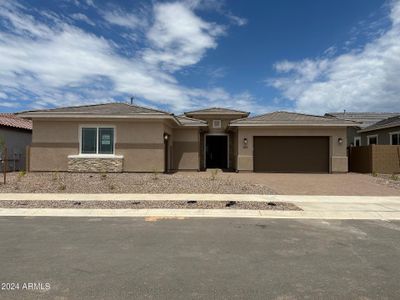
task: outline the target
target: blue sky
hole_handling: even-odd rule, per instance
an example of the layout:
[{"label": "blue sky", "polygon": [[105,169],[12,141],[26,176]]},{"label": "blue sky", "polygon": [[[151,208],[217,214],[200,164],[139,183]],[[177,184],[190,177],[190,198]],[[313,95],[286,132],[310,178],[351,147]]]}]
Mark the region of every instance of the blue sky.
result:
[{"label": "blue sky", "polygon": [[400,0],[344,0],[328,1],[306,0],[255,1],[233,0],[122,1],[70,0],[48,1],[12,1],[0,0],[0,111],[8,112],[51,107],[87,104],[115,101],[128,101],[133,95],[137,104],[164,109],[177,113],[202,107],[221,106],[247,110],[256,114],[274,110],[286,110],[320,114],[330,111],[397,111],[400,103]]}]

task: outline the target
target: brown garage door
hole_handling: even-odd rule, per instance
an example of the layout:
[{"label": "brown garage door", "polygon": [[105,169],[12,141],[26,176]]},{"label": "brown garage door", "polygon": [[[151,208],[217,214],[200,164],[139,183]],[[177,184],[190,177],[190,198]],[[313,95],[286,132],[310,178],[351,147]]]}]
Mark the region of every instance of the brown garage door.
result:
[{"label": "brown garage door", "polygon": [[329,137],[277,137],[264,136],[260,137],[254,137],[254,172],[287,172],[310,173],[325,173],[329,172]]}]

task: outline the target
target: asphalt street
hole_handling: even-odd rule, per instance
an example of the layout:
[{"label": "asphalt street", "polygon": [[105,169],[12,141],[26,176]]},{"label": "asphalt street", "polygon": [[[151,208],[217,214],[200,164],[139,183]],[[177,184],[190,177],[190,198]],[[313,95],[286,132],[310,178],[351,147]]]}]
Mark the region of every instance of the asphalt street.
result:
[{"label": "asphalt street", "polygon": [[378,221],[346,221],[263,219],[215,219],[95,218],[28,217],[0,217],[0,299],[263,299],[302,299],[306,298],[365,299],[400,299],[400,222]]}]

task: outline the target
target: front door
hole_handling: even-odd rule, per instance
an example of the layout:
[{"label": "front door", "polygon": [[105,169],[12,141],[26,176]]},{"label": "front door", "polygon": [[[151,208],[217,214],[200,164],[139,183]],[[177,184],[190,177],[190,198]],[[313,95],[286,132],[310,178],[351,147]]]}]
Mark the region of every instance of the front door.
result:
[{"label": "front door", "polygon": [[206,138],[206,168],[217,168],[224,169],[228,168],[228,136],[224,135],[207,135]]}]

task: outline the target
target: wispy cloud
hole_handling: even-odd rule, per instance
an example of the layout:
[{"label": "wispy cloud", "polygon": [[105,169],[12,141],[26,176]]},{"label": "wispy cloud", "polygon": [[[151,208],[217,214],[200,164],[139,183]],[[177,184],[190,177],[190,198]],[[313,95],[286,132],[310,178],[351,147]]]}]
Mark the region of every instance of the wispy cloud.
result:
[{"label": "wispy cloud", "polygon": [[396,0],[392,2],[389,18],[391,24],[383,33],[367,42],[361,49],[350,51],[346,53],[329,55],[323,58],[307,59],[300,61],[283,61],[274,65],[275,69],[280,75],[274,78],[268,78],[267,83],[281,91],[284,97],[293,101],[297,110],[316,113],[323,113],[329,111],[341,111],[345,109],[349,111],[390,111],[399,110],[400,100],[400,86],[397,81],[400,76],[400,1]]},{"label": "wispy cloud", "polygon": [[105,20],[111,24],[120,26],[121,27],[125,27],[129,29],[135,29],[141,26],[145,26],[147,24],[146,20],[140,18],[136,15],[132,13],[127,13],[117,9],[118,10],[111,10],[103,11],[102,14]]},{"label": "wispy cloud", "polygon": [[[68,21],[66,16],[42,11],[39,18],[32,8],[0,1],[0,15],[3,21],[0,25],[0,88],[8,99],[15,99],[15,106],[23,102],[26,107],[41,108],[39,107],[70,105],[126,99],[133,95],[139,98],[141,102],[151,106],[161,106],[175,111],[179,111],[209,104],[234,106],[241,107],[246,102],[247,106],[256,105],[255,99],[248,93],[233,95],[218,87],[211,91],[182,85],[173,74],[176,71],[199,62],[208,50],[215,49],[218,44],[217,38],[226,33],[223,26],[206,21],[196,15],[190,6],[181,2],[154,4],[153,14],[146,21],[151,25],[142,29],[145,40],[138,44],[133,40],[124,40],[125,46],[140,49],[128,54],[121,53],[120,45],[115,40],[87,31]],[[136,34],[138,23],[142,15],[137,16],[117,10],[112,10],[104,16],[110,26],[125,27],[124,34]],[[88,23],[84,14],[72,16]],[[95,5],[86,0],[83,5]]]},{"label": "wispy cloud", "polygon": [[78,21],[81,21],[86,23],[92,26],[93,26],[97,25],[84,14],[80,13],[76,13],[71,15],[72,18]]}]

